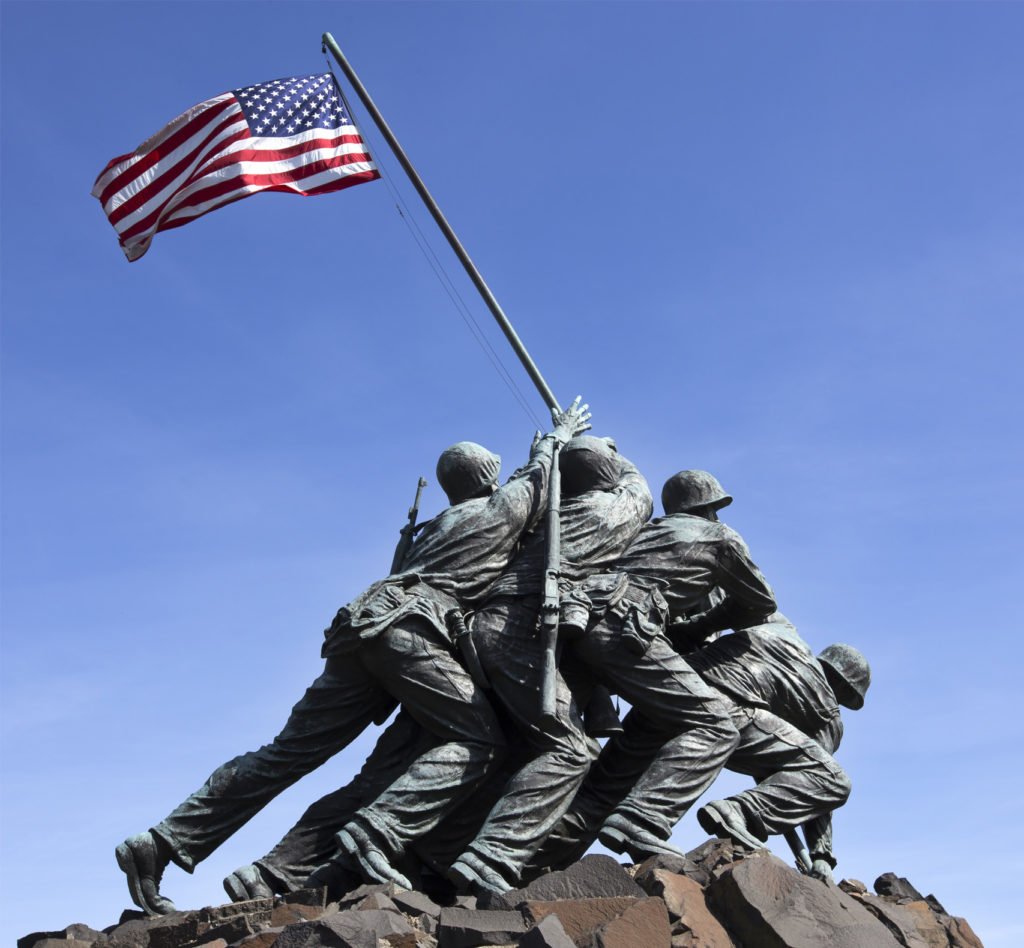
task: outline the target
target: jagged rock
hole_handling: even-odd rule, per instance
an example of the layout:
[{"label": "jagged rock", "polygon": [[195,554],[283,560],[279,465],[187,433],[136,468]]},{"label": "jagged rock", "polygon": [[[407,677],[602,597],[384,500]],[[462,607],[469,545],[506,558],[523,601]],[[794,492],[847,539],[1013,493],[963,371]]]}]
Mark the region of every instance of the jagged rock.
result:
[{"label": "jagged rock", "polygon": [[229,944],[239,941],[255,933],[260,926],[259,922],[254,922],[248,915],[239,915],[213,924],[205,932],[201,932],[201,940],[204,941],[222,938]]},{"label": "jagged rock", "polygon": [[241,915],[245,915],[257,925],[269,920],[275,906],[275,900],[271,898],[262,898],[245,901],[228,903],[220,906],[203,908],[197,913],[201,922],[214,923]]},{"label": "jagged rock", "polygon": [[276,927],[271,927],[246,938],[239,942],[239,948],[272,948],[283,929]]},{"label": "jagged rock", "polygon": [[107,940],[104,944],[110,948],[147,948],[149,943],[148,922],[153,921],[144,916],[143,917],[129,918],[106,930]]},{"label": "jagged rock", "polygon": [[529,901],[521,904],[520,908],[528,923],[536,923],[548,916],[557,915],[566,934],[573,942],[579,943],[604,924],[620,915],[639,900],[635,897],[619,897],[617,898],[604,898],[546,901]]},{"label": "jagged rock", "polygon": [[732,948],[733,942],[725,929],[708,908],[703,888],[690,877],[658,868],[636,876],[650,896],[661,897],[665,904],[672,922],[673,944],[678,948],[687,948],[698,945],[704,948]]},{"label": "jagged rock", "polygon": [[315,920],[325,915],[324,906],[310,905],[299,903],[289,903],[282,902],[273,911],[267,923],[272,927],[282,928],[295,923]]},{"label": "jagged rock", "polygon": [[711,838],[686,854],[684,864],[680,872],[705,887],[710,883],[715,876],[716,872],[749,854],[749,850],[726,839]]},{"label": "jagged rock", "polygon": [[965,919],[953,916],[944,923],[950,938],[951,948],[983,948],[982,943]]},{"label": "jagged rock", "polygon": [[497,909],[510,909],[524,901],[549,901],[560,899],[614,898],[624,896],[643,897],[645,893],[616,860],[609,856],[596,854],[587,856],[566,870],[551,872],[539,877],[527,886],[498,895],[488,894],[480,898],[481,907]]},{"label": "jagged rock", "polygon": [[[61,948],[83,948],[87,945],[103,939],[105,934],[81,923],[75,923],[60,931],[37,932],[24,936],[17,940],[17,948],[32,948],[44,940],[64,943]],[[68,941],[77,942],[78,946],[67,946]]]},{"label": "jagged rock", "polygon": [[938,900],[931,893],[924,898],[924,900],[937,915],[948,917],[949,914]]},{"label": "jagged rock", "polygon": [[724,870],[707,888],[709,901],[720,917],[728,919],[729,926],[741,942],[759,948],[818,948],[826,944],[833,948],[898,948],[899,943],[882,922],[850,896],[836,888],[802,875],[766,851],[750,857]]},{"label": "jagged rock", "polygon": [[874,883],[874,889],[877,895],[891,898],[901,901],[922,901],[924,897],[905,877],[897,877],[893,872],[887,872],[878,877]]},{"label": "jagged rock", "polygon": [[395,885],[391,882],[384,884],[363,884],[345,894],[339,901],[340,908],[344,909],[349,908],[363,901],[366,897],[378,894],[382,894],[389,898],[393,898],[397,891]]},{"label": "jagged rock", "polygon": [[566,932],[558,915],[552,914],[544,917],[522,937],[518,944],[519,948],[576,948],[575,943]]},{"label": "jagged rock", "polygon": [[324,917],[314,921],[298,923],[287,926],[281,933],[274,944],[274,948],[377,948],[377,939],[386,939],[392,935],[415,934],[414,930],[399,913],[376,910],[354,911],[349,910]]},{"label": "jagged rock", "polygon": [[374,909],[388,911],[399,912],[400,910],[394,901],[382,892],[378,892],[367,896],[355,906],[355,909],[362,911]]},{"label": "jagged rock", "polygon": [[667,910],[663,901],[658,898],[640,899],[619,916],[603,925],[586,940],[577,942],[579,948],[670,948],[671,932]]},{"label": "jagged rock", "polygon": [[895,902],[863,891],[848,893],[872,912],[890,931],[903,948],[928,948],[929,942],[919,933],[915,917],[906,911],[905,907]]},{"label": "jagged rock", "polygon": [[949,948],[949,941],[945,928],[933,913],[931,906],[922,898],[911,902],[901,902],[899,906],[912,916],[917,931],[929,948]]},{"label": "jagged rock", "polygon": [[[398,891],[392,898],[393,903],[404,912],[413,916],[425,915],[437,919],[442,908],[428,896],[422,893],[414,891]],[[475,901],[473,907],[475,908]]]},{"label": "jagged rock", "polygon": [[634,879],[643,887],[645,887],[642,879],[655,870],[665,870],[676,874],[689,876],[694,872],[699,871],[699,865],[686,856],[681,857],[673,854],[665,853],[652,856],[637,866],[633,875]]},{"label": "jagged rock", "polygon": [[280,897],[281,901],[291,904],[318,905],[322,907],[326,905],[328,901],[328,890],[326,886],[318,887],[304,887],[285,894]]},{"label": "jagged rock", "polygon": [[201,933],[206,930],[206,923],[200,921],[199,912],[176,912],[169,915],[156,917],[133,917],[109,930],[104,944],[105,948],[177,948],[186,945],[195,944]]},{"label": "jagged rock", "polygon": [[507,944],[515,942],[526,932],[528,926],[520,912],[509,910],[476,910],[451,907],[441,909],[438,928],[438,948],[477,948],[488,945]]},{"label": "jagged rock", "polygon": [[133,909],[125,909],[122,912],[117,923],[104,929],[104,933],[109,933],[118,926],[132,920],[144,920],[149,917],[143,912]]},{"label": "jagged rock", "polygon": [[659,856],[626,870],[609,856],[589,856],[569,869],[541,877],[523,889],[479,900],[445,893],[456,905],[444,909],[421,891],[398,891],[393,884],[359,886],[338,902],[328,902],[325,888],[298,891],[280,899],[257,899],[152,918],[134,910],[123,911],[120,921],[100,932],[79,923],[59,931],[35,932],[18,940],[18,948],[452,948],[497,946],[535,948],[774,948],[983,948],[967,921],[950,915],[934,896],[923,897],[907,880],[889,872],[878,878],[874,895],[859,880],[843,880],[837,888],[803,876],[764,850],[743,857],[727,840],[710,840],[684,857]]}]

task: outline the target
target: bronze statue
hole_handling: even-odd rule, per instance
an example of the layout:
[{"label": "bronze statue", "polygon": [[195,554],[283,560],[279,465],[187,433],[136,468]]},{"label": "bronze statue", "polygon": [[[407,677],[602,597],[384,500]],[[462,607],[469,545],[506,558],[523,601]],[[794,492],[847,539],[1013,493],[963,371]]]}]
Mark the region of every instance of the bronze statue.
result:
[{"label": "bronze statue", "polygon": [[[774,595],[738,534],[718,520],[717,511],[733,500],[707,472],[690,470],[678,473],[666,483],[661,495],[666,515],[647,524],[610,572],[583,581],[578,594],[591,604],[588,624],[571,642],[573,657],[584,665],[589,674],[631,703],[622,734],[609,740],[559,826],[537,856],[533,865],[561,867],[581,856],[597,837],[613,851],[626,852],[637,862],[657,853],[682,854],[667,842],[675,824],[715,778],[740,739],[726,702],[695,673],[664,633],[669,619],[688,616],[704,606],[717,588],[725,594],[708,613],[707,625],[724,624],[737,615],[760,620],[776,610]],[[676,751],[671,757],[661,752],[668,746]]]},{"label": "bronze statue", "polygon": [[541,515],[553,449],[588,428],[589,414],[578,398],[565,412],[553,412],[555,430],[534,443],[528,463],[500,489],[496,481],[500,459],[478,445],[463,442],[442,453],[437,473],[452,505],[422,528],[400,572],[377,582],[340,611],[325,636],[325,670],[295,706],[286,725],[273,742],[218,767],[204,785],[151,830],[126,839],[116,850],[118,864],[126,874],[133,901],[150,914],[168,914],[175,906],[158,891],[163,869],[172,861],[188,872],[284,789],[350,743],[370,722],[382,722],[398,701],[435,739],[400,777],[344,828],[347,849],[369,879],[410,884],[393,865],[409,841],[426,832],[457,805],[503,753],[504,738],[485,695],[453,656],[447,638],[447,613],[461,608],[457,596],[482,592],[508,565],[520,537]]}]

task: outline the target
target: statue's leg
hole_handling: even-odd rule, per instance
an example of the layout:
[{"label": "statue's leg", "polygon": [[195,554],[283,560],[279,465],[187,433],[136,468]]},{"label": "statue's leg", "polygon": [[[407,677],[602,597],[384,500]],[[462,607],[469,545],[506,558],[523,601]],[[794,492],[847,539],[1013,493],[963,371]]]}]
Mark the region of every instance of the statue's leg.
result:
[{"label": "statue's leg", "polygon": [[674,826],[714,780],[740,738],[726,702],[710,689],[661,634],[653,638],[642,656],[624,646],[619,638],[616,617],[611,617],[574,644],[578,655],[587,663],[595,677],[633,706],[631,725],[607,743],[590,776],[596,786],[604,779],[617,784],[616,792],[621,792],[623,781],[637,772],[642,761],[650,762],[615,807],[602,828],[602,842],[635,858],[674,849],[666,844]]},{"label": "statue's leg", "polygon": [[370,723],[378,709],[391,701],[353,655],[329,660],[324,671],[294,707],[285,726],[270,744],[231,760],[214,771],[205,784],[152,830],[170,847],[172,861],[189,872],[282,791],[348,745]]},{"label": "statue's leg", "polygon": [[741,812],[748,830],[762,841],[832,811],[845,803],[851,788],[848,776],[831,755],[814,740],[784,720],[763,709],[751,709],[746,713],[747,721],[741,729],[741,741],[726,765],[728,769],[754,777],[759,782],[753,787],[717,803],[731,804]]},{"label": "statue's leg", "polygon": [[284,729],[271,743],[220,766],[201,787],[149,832],[128,839],[117,850],[118,862],[127,875],[133,899],[142,894],[142,908],[154,915],[174,910],[157,902],[160,877],[169,860],[189,872],[279,793],[352,741],[392,700],[365,671],[357,658],[329,659],[322,675],[314,682],[293,709]]},{"label": "statue's leg", "polygon": [[525,742],[530,752],[528,761],[512,776],[475,837],[452,867],[452,877],[459,884],[502,890],[516,885],[524,868],[569,805],[590,766],[589,746],[571,693],[559,675],[556,686],[556,712],[553,720],[542,721],[539,688],[544,649],[537,628],[537,600],[499,599],[477,612],[473,624],[474,641],[496,698],[512,722],[519,739]]},{"label": "statue's leg", "polygon": [[475,787],[504,754],[505,738],[487,698],[431,628],[423,621],[412,617],[399,622],[378,639],[361,647],[365,664],[385,689],[401,702],[406,712],[433,738],[432,743],[412,761],[408,769],[369,804],[361,807],[338,835],[343,849],[354,856],[370,878],[402,882],[401,872],[390,873],[388,868],[400,863],[411,843],[423,836],[472,793]]},{"label": "statue's leg", "polygon": [[[336,835],[360,807],[370,802],[405,771],[425,747],[429,736],[405,713],[401,711],[380,736],[374,748],[357,776],[345,786],[323,797],[311,805],[272,850],[250,865],[273,893],[291,892],[303,887],[311,874],[335,855],[338,844]],[[254,893],[247,890],[243,878],[238,898],[253,897]],[[250,867],[242,867],[232,876],[249,875]]]}]

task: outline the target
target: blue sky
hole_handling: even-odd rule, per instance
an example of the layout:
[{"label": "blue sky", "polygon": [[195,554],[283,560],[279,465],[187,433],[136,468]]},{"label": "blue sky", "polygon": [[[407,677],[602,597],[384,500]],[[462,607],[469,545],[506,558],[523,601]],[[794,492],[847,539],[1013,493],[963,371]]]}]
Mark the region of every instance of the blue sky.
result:
[{"label": "blue sky", "polygon": [[[220,763],[271,738],[318,669],[321,632],[338,606],[385,572],[418,476],[431,480],[437,453],[455,440],[475,439],[500,452],[509,473],[525,454],[534,425],[496,376],[414,244],[381,181],[320,198],[259,195],[156,238],[146,258],[128,265],[90,189],[97,172],[193,103],[246,83],[322,71],[320,32],[336,36],[561,400],[581,392],[593,407],[595,433],[613,435],[656,487],[679,468],[708,468],[737,499],[724,518],[744,536],[787,612],[815,648],[845,640],[866,652],[875,672],[865,709],[849,715],[841,759],[854,780],[853,798],[836,817],[837,874],[866,881],[893,870],[970,921],[988,948],[1024,939],[1013,905],[1024,845],[1015,799],[1023,776],[1016,716],[1022,660],[1016,602],[1021,589],[1021,316],[1024,309],[1023,5],[1004,3],[7,3],[2,4],[3,610],[3,933],[6,942],[35,929],[111,924],[129,901],[112,847],[158,821]],[[278,799],[190,876],[170,869],[164,889],[184,907],[222,902],[221,877],[267,851],[308,803],[353,775],[373,742],[371,733]],[[538,415],[544,409],[439,237],[434,247]],[[433,228],[371,128],[375,150],[425,229]],[[691,813],[674,838],[687,849],[704,838]],[[427,515],[444,504],[434,482],[423,496]]]}]

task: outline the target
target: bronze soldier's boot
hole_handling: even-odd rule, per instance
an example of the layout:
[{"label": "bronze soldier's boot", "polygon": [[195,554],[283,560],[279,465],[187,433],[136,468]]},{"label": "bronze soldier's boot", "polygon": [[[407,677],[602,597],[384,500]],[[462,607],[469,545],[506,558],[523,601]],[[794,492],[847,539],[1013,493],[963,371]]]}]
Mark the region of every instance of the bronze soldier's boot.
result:
[{"label": "bronze soldier's boot", "polygon": [[115,854],[119,866],[126,875],[131,898],[147,915],[153,916],[170,914],[175,911],[174,903],[159,894],[159,885],[163,871],[170,861],[169,855],[164,852],[158,838],[148,831],[130,837],[116,847]]},{"label": "bronze soldier's boot", "polygon": [[271,898],[276,892],[265,879],[258,866],[254,864],[248,864],[237,869],[223,880],[225,890],[234,903],[260,898]]},{"label": "bronze soldier's boot", "polygon": [[602,844],[616,853],[626,853],[635,863],[639,863],[656,854],[666,854],[683,857],[685,853],[646,830],[631,823],[624,816],[613,814],[604,822],[598,837]]},{"label": "bronze soldier's boot", "polygon": [[325,864],[317,868],[304,883],[304,887],[309,888],[327,887],[327,902],[340,900],[343,895],[357,887],[364,881],[361,873],[358,869],[358,863],[346,853],[342,852]]},{"label": "bronze soldier's boot", "polygon": [[697,818],[700,825],[710,835],[731,840],[753,850],[766,848],[764,842],[753,835],[748,829],[745,817],[739,805],[728,799],[708,803],[697,811]]},{"label": "bronze soldier's boot", "polygon": [[413,884],[392,865],[386,852],[386,847],[382,842],[375,840],[368,830],[351,822],[336,834],[342,850],[355,860],[364,874],[373,882],[380,883],[392,882],[406,890],[414,889]]},{"label": "bronze soldier's boot", "polygon": [[479,894],[486,892],[501,894],[515,888],[499,872],[471,852],[466,852],[447,870],[447,877],[459,891]]}]

